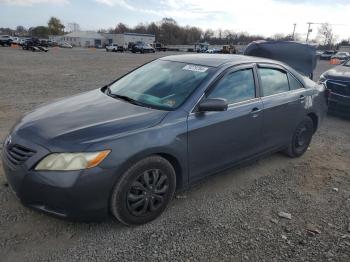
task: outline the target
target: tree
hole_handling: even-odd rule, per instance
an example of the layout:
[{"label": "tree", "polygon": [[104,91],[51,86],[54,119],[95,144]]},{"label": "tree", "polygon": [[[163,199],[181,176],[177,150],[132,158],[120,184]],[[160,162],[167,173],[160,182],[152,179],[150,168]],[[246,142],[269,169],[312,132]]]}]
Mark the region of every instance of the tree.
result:
[{"label": "tree", "polygon": [[210,40],[214,35],[214,31],[210,29],[207,29],[203,34],[203,40],[207,41],[211,41]]},{"label": "tree", "polygon": [[3,34],[9,35],[13,35],[14,32],[13,31],[11,28],[0,28],[0,33]]},{"label": "tree", "polygon": [[332,45],[335,38],[332,27],[329,23],[323,23],[318,29],[318,37],[323,45],[329,47]]},{"label": "tree", "polygon": [[27,29],[23,26],[20,25],[16,27],[15,31],[17,35],[22,36],[26,35],[28,33]]},{"label": "tree", "polygon": [[65,27],[58,18],[52,16],[48,22],[48,27],[50,34],[55,35],[63,35],[64,33],[64,29]]},{"label": "tree", "polygon": [[44,26],[40,26],[32,28],[28,29],[30,30],[30,35],[36,37],[43,38],[47,38],[50,33],[50,31],[48,27]]},{"label": "tree", "polygon": [[130,31],[130,30],[127,25],[126,25],[123,23],[119,23],[114,30],[114,33],[124,33]]}]

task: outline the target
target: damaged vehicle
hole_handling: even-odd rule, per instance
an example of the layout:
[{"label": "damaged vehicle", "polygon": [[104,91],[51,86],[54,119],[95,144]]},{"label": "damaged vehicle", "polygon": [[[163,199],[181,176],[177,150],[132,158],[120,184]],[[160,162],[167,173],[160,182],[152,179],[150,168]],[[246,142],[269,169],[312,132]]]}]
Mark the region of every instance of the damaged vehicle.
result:
[{"label": "damaged vehicle", "polygon": [[263,40],[259,41],[255,41],[249,44],[245,49],[244,54],[250,56],[262,57],[277,60],[287,64],[302,74],[309,77],[311,79],[313,79],[313,71],[315,70],[317,63],[317,51],[315,46],[310,45],[302,43],[290,41],[268,41]]},{"label": "damaged vehicle", "polygon": [[328,109],[330,113],[345,117],[350,117],[350,60],[349,60],[323,73],[320,77],[319,82],[324,83],[329,91],[329,99]]},{"label": "damaged vehicle", "polygon": [[330,50],[328,50],[324,52],[323,53],[322,55],[321,53],[320,60],[330,60],[332,57],[333,56],[336,54],[336,51]]},{"label": "damaged vehicle", "polygon": [[25,41],[22,45],[22,49],[25,50],[36,52],[42,52],[40,51],[47,52],[48,52],[48,48],[42,46],[40,40],[35,38],[31,38],[26,40]]},{"label": "damaged vehicle", "polygon": [[106,86],[44,105],[27,114],[14,125],[4,143],[2,155],[3,166],[8,183],[22,203],[27,206],[58,217],[89,220],[104,217],[110,214],[123,223],[129,225],[144,224],[158,217],[165,209],[173,197],[175,192],[190,185],[203,178],[231,167],[281,150],[290,157],[300,157],[305,153],[326,112],[325,87],[312,81],[284,63],[278,61],[248,56],[220,54],[194,54],[163,57],[143,65]]}]

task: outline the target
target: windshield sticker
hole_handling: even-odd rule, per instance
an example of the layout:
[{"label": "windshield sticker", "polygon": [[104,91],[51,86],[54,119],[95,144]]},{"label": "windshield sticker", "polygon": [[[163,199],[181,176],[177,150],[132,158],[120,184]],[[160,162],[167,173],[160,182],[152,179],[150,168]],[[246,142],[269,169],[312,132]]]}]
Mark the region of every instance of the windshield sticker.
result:
[{"label": "windshield sticker", "polygon": [[187,65],[181,69],[185,70],[199,72],[206,72],[208,69],[208,67],[206,67],[195,65]]}]

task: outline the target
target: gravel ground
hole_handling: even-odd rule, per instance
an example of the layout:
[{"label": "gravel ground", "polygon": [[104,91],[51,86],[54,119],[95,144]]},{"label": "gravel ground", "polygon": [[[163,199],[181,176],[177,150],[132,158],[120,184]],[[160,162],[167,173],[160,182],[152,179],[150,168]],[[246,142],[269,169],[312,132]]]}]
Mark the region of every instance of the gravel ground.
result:
[{"label": "gravel ground", "polygon": [[[69,222],[36,212],[22,206],[6,186],[3,172],[0,166],[0,261],[210,261],[350,261],[350,120],[329,116],[314,137],[310,148],[304,156],[298,159],[290,159],[280,154],[272,155],[247,166],[230,170],[207,179],[178,195],[160,218],[146,225],[135,227],[124,227],[111,218],[101,223],[79,223]],[[70,50],[54,49],[47,53],[35,53],[8,48],[0,48],[0,142],[4,139],[12,124],[24,113],[45,102],[99,87],[145,62],[171,53],[144,54],[108,53],[101,50]],[[318,65],[316,77],[330,67],[325,61]],[[279,211],[291,214],[291,219],[279,217]]]}]

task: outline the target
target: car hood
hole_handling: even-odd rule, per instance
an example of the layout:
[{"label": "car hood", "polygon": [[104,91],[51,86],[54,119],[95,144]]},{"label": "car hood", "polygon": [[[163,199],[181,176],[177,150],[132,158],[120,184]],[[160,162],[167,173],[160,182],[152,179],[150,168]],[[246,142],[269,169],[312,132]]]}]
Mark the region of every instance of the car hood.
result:
[{"label": "car hood", "polygon": [[316,52],[316,48],[310,45],[297,42],[285,41],[255,41],[249,44],[244,51],[244,55],[260,57],[267,58],[275,60],[280,61],[288,65],[297,71],[307,76],[312,75],[314,70],[316,66],[317,59]]},{"label": "car hood", "polygon": [[25,115],[15,127],[12,132],[21,137],[43,146],[51,150],[60,150],[68,147],[72,150],[76,150],[84,148],[97,141],[101,141],[126,134],[129,132],[138,130],[153,126],[157,124],[164,118],[167,113],[166,111],[156,110],[131,104],[108,96],[100,90],[95,90],[71,97],[59,100],[50,104],[44,105]]},{"label": "car hood", "polygon": [[350,67],[339,65],[341,66],[337,66],[327,71],[323,74],[327,79],[335,80],[350,81]]}]

